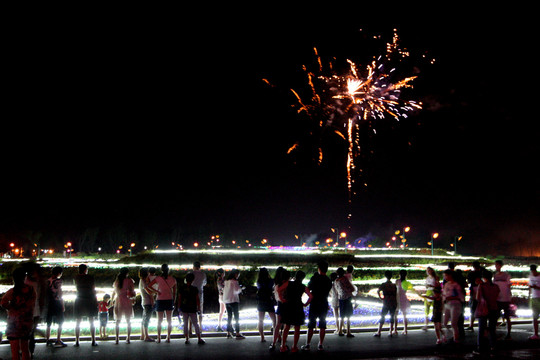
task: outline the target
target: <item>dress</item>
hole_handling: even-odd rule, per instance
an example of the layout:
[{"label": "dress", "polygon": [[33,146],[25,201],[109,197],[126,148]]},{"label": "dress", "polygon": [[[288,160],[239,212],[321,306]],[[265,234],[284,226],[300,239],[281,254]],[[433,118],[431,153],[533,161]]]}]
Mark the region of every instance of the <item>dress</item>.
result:
[{"label": "dress", "polygon": [[74,306],[74,312],[75,318],[79,318],[84,316],[93,317],[97,316],[98,304],[96,296],[94,281],[93,276],[86,274],[79,274],[75,277],[75,281],[77,290],[77,295]]},{"label": "dress", "polygon": [[397,279],[399,280],[396,280],[397,294],[397,307],[402,313],[406,313],[410,307],[410,300],[408,300],[407,295],[407,290],[413,289],[412,288],[412,284],[407,280],[401,281],[401,279]]},{"label": "dress", "polygon": [[294,281],[289,281],[288,285],[286,289],[286,302],[282,304],[282,316],[281,320],[283,324],[299,326],[305,324],[305,317],[304,308],[302,300],[302,296],[305,291],[306,286],[300,282]]},{"label": "dress", "polygon": [[9,289],[4,295],[1,301],[1,306],[7,309],[7,322],[6,333],[8,340],[25,339],[30,339],[33,328],[33,314],[36,296],[32,286],[27,285],[23,285],[19,292],[15,293],[13,288]]},{"label": "dress", "polygon": [[122,288],[119,288],[115,281],[114,288],[115,294],[114,311],[115,319],[118,320],[124,315],[127,318],[133,316],[133,303],[131,298],[135,297],[134,285],[134,281],[130,278],[125,278],[123,281]]},{"label": "dress", "polygon": [[265,281],[257,282],[257,310],[260,312],[264,312],[275,313],[275,308],[276,302],[273,296],[273,289],[274,281],[270,278]]}]

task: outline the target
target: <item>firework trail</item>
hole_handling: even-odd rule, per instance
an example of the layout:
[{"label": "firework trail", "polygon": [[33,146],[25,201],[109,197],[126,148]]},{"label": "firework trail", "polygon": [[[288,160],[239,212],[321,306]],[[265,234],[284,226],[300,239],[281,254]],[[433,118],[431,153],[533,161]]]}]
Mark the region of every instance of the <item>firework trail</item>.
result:
[{"label": "firework trail", "polygon": [[[387,43],[385,54],[380,56],[363,68],[347,58],[348,68],[341,73],[334,70],[335,66],[331,61],[328,66],[328,70],[324,69],[323,62],[316,48],[313,49],[317,60],[318,69],[314,72],[310,71],[304,66],[310,93],[307,97],[302,98],[296,90],[290,89],[298,102],[294,105],[299,114],[304,114],[317,121],[319,128],[330,129],[348,143],[348,147],[346,164],[349,201],[352,201],[355,164],[356,157],[360,154],[359,121],[375,120],[390,117],[398,121],[402,118],[406,118],[408,113],[423,106],[420,102],[404,100],[400,98],[402,89],[412,87],[411,83],[417,76],[399,78],[394,64],[409,56],[409,52],[402,50],[399,46],[399,39],[394,28],[394,35],[391,43]],[[294,151],[300,146],[297,142],[289,149],[288,154]],[[323,158],[322,149],[319,147],[319,164]]]}]

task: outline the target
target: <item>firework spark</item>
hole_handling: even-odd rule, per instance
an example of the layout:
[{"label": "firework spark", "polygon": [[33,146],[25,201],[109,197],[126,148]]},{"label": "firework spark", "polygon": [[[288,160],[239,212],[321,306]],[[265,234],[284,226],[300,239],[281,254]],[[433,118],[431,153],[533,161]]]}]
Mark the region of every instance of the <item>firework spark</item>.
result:
[{"label": "firework spark", "polygon": [[[335,71],[336,66],[330,62],[327,71],[325,72],[322,59],[315,47],[314,52],[317,60],[318,70],[317,75],[304,67],[311,95],[308,100],[303,100],[297,91],[290,89],[298,101],[296,106],[298,114],[303,113],[317,121],[320,127],[330,128],[348,143],[348,148],[346,165],[347,169],[347,180],[350,202],[353,194],[355,159],[360,153],[359,128],[358,124],[360,121],[381,119],[391,117],[398,121],[402,118],[407,117],[407,113],[422,107],[421,102],[401,100],[401,90],[412,86],[411,82],[417,78],[416,76],[398,78],[396,68],[391,66],[409,56],[409,52],[400,48],[396,29],[391,43],[386,45],[386,54],[380,56],[363,68],[347,58],[348,68],[343,74]],[[298,143],[289,149],[288,154],[298,148]],[[319,146],[319,164],[322,160],[322,154]],[[346,132],[342,133],[344,128]]]}]

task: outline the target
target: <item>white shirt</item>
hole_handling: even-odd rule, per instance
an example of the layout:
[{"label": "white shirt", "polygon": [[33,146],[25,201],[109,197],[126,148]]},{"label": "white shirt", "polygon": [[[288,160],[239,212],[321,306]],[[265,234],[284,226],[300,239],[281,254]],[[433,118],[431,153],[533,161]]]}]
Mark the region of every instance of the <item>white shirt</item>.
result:
[{"label": "white shirt", "polygon": [[[529,285],[535,285],[539,287],[540,287],[540,274],[536,276],[534,276],[533,277],[532,272],[529,277]],[[532,298],[540,298],[540,289],[536,288],[537,289],[531,289]]]},{"label": "white shirt", "polygon": [[498,302],[511,302],[512,297],[511,292],[511,278],[509,274],[505,272],[496,272],[493,277],[493,283],[499,286],[500,292],[497,299]]},{"label": "white shirt", "polygon": [[191,286],[195,286],[199,291],[199,295],[201,303],[202,303],[204,294],[203,288],[207,283],[207,278],[205,273],[200,270],[193,270],[192,272],[194,275],[194,279]]},{"label": "white shirt", "polygon": [[461,288],[457,282],[446,282],[443,288],[442,295],[444,300],[447,301],[446,299],[449,297],[455,297],[455,296],[459,297],[459,300],[448,300],[451,301],[459,301],[463,302],[465,298],[464,294]]},{"label": "white shirt", "polygon": [[240,302],[239,301],[239,294],[240,294],[242,290],[239,285],[237,280],[226,280],[225,282],[223,294],[223,300],[225,304],[236,303]]}]

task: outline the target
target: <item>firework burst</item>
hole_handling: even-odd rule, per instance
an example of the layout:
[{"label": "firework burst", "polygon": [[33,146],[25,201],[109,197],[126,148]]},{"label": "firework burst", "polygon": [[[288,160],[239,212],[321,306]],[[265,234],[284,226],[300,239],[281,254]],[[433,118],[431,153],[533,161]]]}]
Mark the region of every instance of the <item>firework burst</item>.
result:
[{"label": "firework burst", "polygon": [[[417,76],[399,77],[396,67],[403,59],[409,56],[409,52],[400,48],[396,29],[392,41],[387,44],[385,54],[376,58],[366,66],[360,66],[347,58],[347,68],[341,72],[336,71],[334,63],[330,62],[327,69],[323,66],[323,62],[316,48],[314,50],[318,66],[316,72],[311,72],[305,65],[303,68],[307,76],[307,83],[309,87],[309,95],[301,97],[297,91],[291,89],[297,101],[294,106],[299,114],[304,114],[315,121],[321,129],[330,129],[347,143],[347,180],[349,196],[349,203],[352,199],[355,174],[355,159],[360,155],[359,124],[362,121],[383,119],[389,117],[398,121],[412,111],[423,107],[420,102],[401,99],[401,93],[404,88],[412,87],[411,83]],[[322,147],[318,147],[319,153],[318,160],[320,165],[323,158]],[[289,154],[297,149],[300,144],[296,143],[288,150]]]}]

